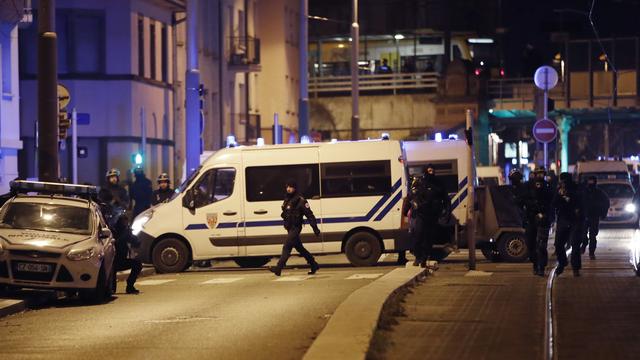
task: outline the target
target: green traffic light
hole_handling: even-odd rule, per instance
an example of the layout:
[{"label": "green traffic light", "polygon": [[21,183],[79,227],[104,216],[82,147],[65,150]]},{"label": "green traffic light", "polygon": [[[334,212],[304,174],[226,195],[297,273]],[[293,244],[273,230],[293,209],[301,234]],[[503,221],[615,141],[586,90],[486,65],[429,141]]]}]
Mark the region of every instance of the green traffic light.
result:
[{"label": "green traffic light", "polygon": [[135,166],[136,165],[141,165],[143,162],[143,158],[141,154],[140,153],[136,153],[134,159]]}]

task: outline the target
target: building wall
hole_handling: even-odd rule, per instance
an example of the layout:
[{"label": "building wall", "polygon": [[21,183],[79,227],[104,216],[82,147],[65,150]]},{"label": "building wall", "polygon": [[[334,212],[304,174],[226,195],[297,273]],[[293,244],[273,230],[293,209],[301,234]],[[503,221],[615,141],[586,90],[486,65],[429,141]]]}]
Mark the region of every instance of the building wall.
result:
[{"label": "building wall", "polygon": [[[261,64],[262,70],[256,77],[257,86],[256,101],[262,120],[262,132],[266,142],[271,142],[273,121],[273,117],[276,112],[281,125],[297,132],[298,116],[299,82],[298,68],[299,64],[298,31],[299,1],[293,0],[262,0],[257,2],[256,28],[261,40]],[[288,140],[288,133],[284,132],[284,142]]]},{"label": "building wall", "polygon": [[[88,158],[79,160],[79,182],[103,183],[104,173],[111,167],[118,167],[126,178],[133,166],[132,155],[141,150],[144,154],[144,168],[147,176],[153,179],[161,172],[168,172],[172,178],[180,177],[174,172],[174,112],[173,67],[172,10],[161,6],[161,2],[146,0],[81,1],[61,0],[56,3],[59,14],[103,14],[104,31],[101,52],[104,57],[103,68],[99,73],[85,74],[78,73],[78,68],[59,70],[59,82],[70,90],[71,101],[67,109],[77,108],[78,113],[90,113],[90,124],[78,126],[79,145],[88,149]],[[21,155],[21,173],[25,176],[35,176],[35,123],[37,115],[37,82],[32,67],[30,72],[21,82],[22,99],[21,136],[29,145]],[[59,58],[75,54],[82,61],[82,42],[69,40],[69,36],[82,36],[68,31],[66,49],[64,38],[59,41]],[[71,152],[68,147],[60,151],[61,177],[71,178],[70,158]],[[143,19],[144,73],[139,73],[138,18]],[[32,41],[22,41],[22,51],[30,64],[35,62],[36,44]],[[167,33],[165,46],[166,58],[162,57],[162,35],[163,27]],[[144,124],[148,147],[140,148]],[[151,68],[151,57],[155,57],[155,73]],[[151,41],[154,37],[155,46],[153,55]],[[64,32],[64,26],[57,31]]]},{"label": "building wall", "polygon": [[19,117],[20,119],[19,98],[20,100],[18,69],[18,27],[13,23],[8,23],[0,21],[0,78],[1,82],[0,103],[0,193],[6,193],[9,189],[9,182],[18,176],[17,154],[22,145],[20,138]]}]

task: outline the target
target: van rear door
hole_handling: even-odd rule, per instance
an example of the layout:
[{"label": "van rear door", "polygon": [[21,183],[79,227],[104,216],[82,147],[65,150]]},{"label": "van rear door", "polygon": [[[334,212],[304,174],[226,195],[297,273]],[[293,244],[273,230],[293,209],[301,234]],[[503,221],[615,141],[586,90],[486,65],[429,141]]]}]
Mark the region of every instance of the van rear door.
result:
[{"label": "van rear door", "polygon": [[[318,152],[317,147],[307,147],[284,148],[274,149],[259,149],[243,151],[243,164],[245,179],[246,198],[244,202],[245,210],[245,237],[241,241],[241,253],[245,251],[247,256],[268,255],[275,255],[279,253],[286,237],[286,233],[281,216],[283,203],[286,191],[285,184],[288,179],[294,180],[298,183],[299,191],[307,200],[318,221],[318,225],[322,231],[322,212],[320,199]],[[310,225],[304,225],[302,232],[302,240],[308,250],[312,252],[319,252],[323,251],[322,236],[316,238]]]}]

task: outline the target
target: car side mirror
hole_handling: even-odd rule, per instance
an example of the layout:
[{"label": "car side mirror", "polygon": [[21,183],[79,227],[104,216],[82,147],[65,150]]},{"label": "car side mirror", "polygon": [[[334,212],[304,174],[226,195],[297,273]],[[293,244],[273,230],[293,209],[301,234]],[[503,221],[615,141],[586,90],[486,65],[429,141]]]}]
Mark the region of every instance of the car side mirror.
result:
[{"label": "car side mirror", "polygon": [[99,233],[99,237],[100,239],[104,239],[108,238],[112,236],[112,233],[110,229],[105,227],[106,228],[102,228]]},{"label": "car side mirror", "polygon": [[195,209],[195,205],[194,194],[192,189],[188,189],[185,193],[182,200],[183,207],[187,208],[191,210]]}]

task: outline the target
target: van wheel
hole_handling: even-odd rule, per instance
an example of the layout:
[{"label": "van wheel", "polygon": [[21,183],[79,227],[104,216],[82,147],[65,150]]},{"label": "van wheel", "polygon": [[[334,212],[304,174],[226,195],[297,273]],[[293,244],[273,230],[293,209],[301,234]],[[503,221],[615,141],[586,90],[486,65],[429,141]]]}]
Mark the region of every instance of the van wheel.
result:
[{"label": "van wheel", "polygon": [[152,262],[155,268],[158,273],[173,273],[185,271],[189,264],[190,255],[187,246],[180,240],[173,238],[165,238],[157,243],[152,250]]},{"label": "van wheel", "polygon": [[507,262],[525,262],[528,258],[528,250],[524,233],[509,232],[511,233],[506,233],[500,236],[498,243],[498,251],[501,259]]},{"label": "van wheel", "polygon": [[372,266],[376,264],[381,255],[382,251],[381,245],[379,239],[371,233],[365,232],[357,232],[349,237],[345,245],[345,252],[348,259],[353,266]]},{"label": "van wheel", "polygon": [[240,267],[245,268],[258,268],[263,266],[267,264],[272,259],[269,257],[243,257],[239,258],[235,258],[234,260]]}]

